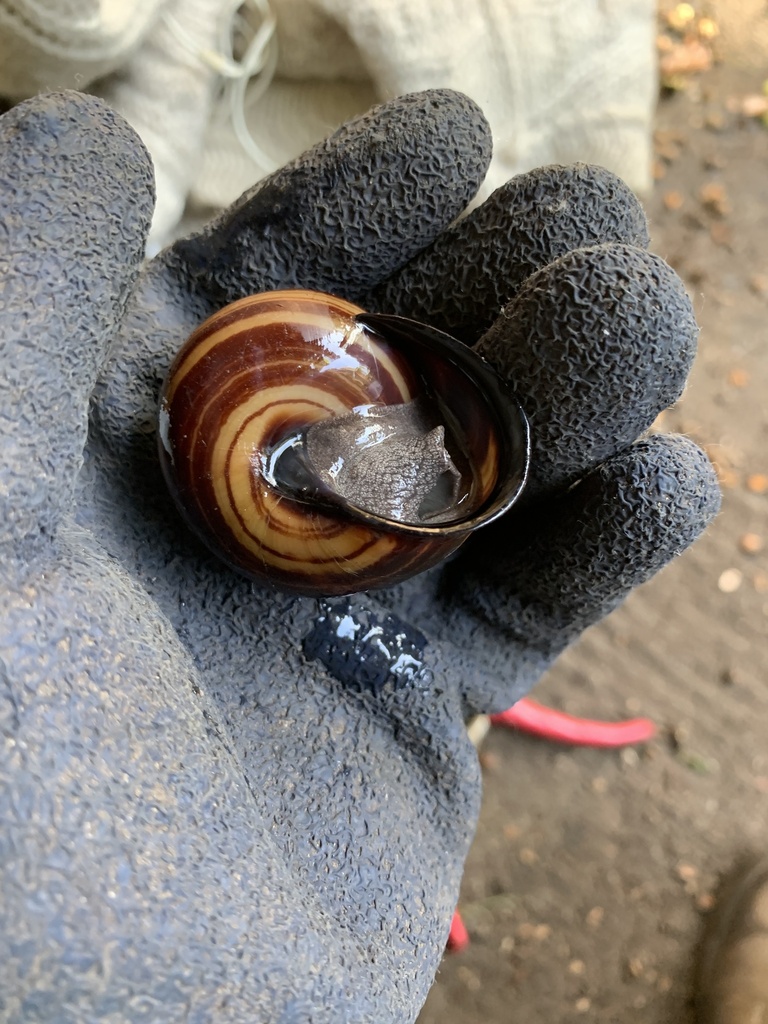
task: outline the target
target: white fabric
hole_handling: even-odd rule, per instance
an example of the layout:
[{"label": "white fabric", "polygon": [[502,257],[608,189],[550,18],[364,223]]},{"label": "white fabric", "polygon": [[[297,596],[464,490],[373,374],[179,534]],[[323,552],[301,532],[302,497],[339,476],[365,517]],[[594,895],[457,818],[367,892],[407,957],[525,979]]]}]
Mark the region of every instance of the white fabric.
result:
[{"label": "white fabric", "polygon": [[86,89],[94,80],[123,65],[140,43],[157,18],[165,0],[0,0],[0,95],[18,101],[40,91],[62,89]]},{"label": "white fabric", "polygon": [[[268,0],[276,17],[277,67],[266,93],[246,105],[245,116],[252,143],[245,149],[233,126],[230,94],[217,101],[216,57],[234,11],[232,0],[0,0],[0,93],[15,100],[46,88],[93,88],[115,105],[142,135],[155,161],[158,191],[153,248],[179,231],[178,222],[188,198],[205,207],[226,205],[259,178],[334,130],[340,123],[379,100],[429,87],[451,87],[467,93],[484,109],[494,132],[494,157],[483,195],[516,173],[540,164],[581,160],[608,166],[641,193],[649,187],[651,125],[657,87],[654,52],[655,0],[385,0]],[[258,92],[267,72],[251,86]],[[263,6],[266,0],[249,0],[249,6]],[[113,78],[94,81],[112,70]]]},{"label": "white fabric", "polygon": [[246,111],[251,133],[268,160],[250,163],[229,127],[224,109],[213,121],[200,173],[193,186],[193,199],[211,206],[226,205],[261,175],[293,158],[352,114],[366,109],[374,101],[433,86],[450,86],[471,95],[485,111],[494,132],[494,158],[481,198],[512,176],[539,164],[582,160],[610,167],[640,193],[650,188],[651,124],[657,89],[655,58],[655,2],[649,0],[473,0],[270,0],[276,16],[279,53],[277,74],[265,96]]},{"label": "white fabric", "polygon": [[137,130],[152,155],[155,171],[157,199],[153,220],[151,238],[153,248],[159,248],[173,235],[183,215],[189,191],[200,164],[207,126],[210,119],[218,75],[212,66],[194,53],[213,49],[222,16],[221,0],[171,0],[165,7],[141,46],[121,71],[98,84],[94,89],[116,108]]}]

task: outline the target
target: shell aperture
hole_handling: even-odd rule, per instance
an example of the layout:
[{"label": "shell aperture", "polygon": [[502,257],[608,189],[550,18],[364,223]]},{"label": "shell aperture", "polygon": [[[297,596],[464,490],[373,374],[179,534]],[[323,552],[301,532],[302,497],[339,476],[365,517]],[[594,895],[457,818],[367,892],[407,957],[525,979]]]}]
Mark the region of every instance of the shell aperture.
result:
[{"label": "shell aperture", "polygon": [[313,423],[295,442],[284,447],[282,457],[276,460],[273,471],[276,485],[304,500],[326,500],[369,512],[384,519],[416,525],[454,517],[459,503],[459,490],[463,479],[447,448],[445,427],[428,414],[423,400],[415,400],[391,406],[366,405],[358,407],[347,414]]}]

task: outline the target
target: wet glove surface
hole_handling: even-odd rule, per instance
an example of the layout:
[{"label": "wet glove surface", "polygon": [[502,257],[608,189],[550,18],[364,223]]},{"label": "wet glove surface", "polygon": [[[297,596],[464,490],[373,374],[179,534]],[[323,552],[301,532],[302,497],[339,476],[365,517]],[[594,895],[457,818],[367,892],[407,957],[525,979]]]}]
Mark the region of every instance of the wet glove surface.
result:
[{"label": "wet glove surface", "polygon": [[[16,107],[0,121],[2,407],[0,680],[2,739],[0,770],[0,1017],[11,1022],[410,1021],[424,1001],[442,951],[479,805],[479,772],[462,723],[467,713],[505,708],[530,688],[562,649],[695,538],[718,509],[717,485],[704,455],[687,439],[652,435],[633,442],[685,385],[697,332],[682,284],[661,260],[647,254],[643,212],[622,184],[600,168],[546,168],[515,180],[469,217],[454,223],[482,180],[491,153],[487,127],[477,107],[457,93],[434,91],[397,99],[359,119],[256,188],[210,228],[140,267],[152,202],[149,160],[131,130],[99,102],[76,93],[41,97]],[[212,311],[248,292],[295,286],[332,291],[375,311],[404,313],[459,333],[508,375],[531,419],[534,461],[529,499],[474,539],[448,565],[390,591],[330,601],[286,597],[239,578],[209,556],[182,526],[162,483],[155,450],[156,399],[164,373],[184,337]]]}]

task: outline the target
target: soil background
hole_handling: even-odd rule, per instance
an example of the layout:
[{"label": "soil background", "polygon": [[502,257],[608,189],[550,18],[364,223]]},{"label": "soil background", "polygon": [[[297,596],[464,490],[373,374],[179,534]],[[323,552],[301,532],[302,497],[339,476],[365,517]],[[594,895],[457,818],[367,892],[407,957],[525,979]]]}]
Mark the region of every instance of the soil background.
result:
[{"label": "soil background", "polygon": [[[718,470],[724,497],[721,515],[702,539],[566,652],[533,693],[537,700],[574,714],[609,719],[645,714],[656,722],[659,736],[645,747],[613,751],[558,746],[494,727],[480,748],[485,780],[484,808],[466,869],[459,907],[471,939],[465,951],[447,954],[419,1024],[566,1024],[589,1021],[623,1024],[693,1024],[691,968],[705,915],[713,904],[718,879],[743,851],[768,849],[768,216],[768,120],[755,115],[768,70],[768,10],[764,3],[722,2],[707,9],[719,31],[708,41],[715,62],[679,75],[674,90],[662,90],[656,118],[656,186],[645,202],[652,229],[652,249],[673,265],[689,287],[701,328],[699,355],[684,399],[662,416],[658,429],[689,434],[708,451]],[[676,44],[686,34],[666,33]]]}]

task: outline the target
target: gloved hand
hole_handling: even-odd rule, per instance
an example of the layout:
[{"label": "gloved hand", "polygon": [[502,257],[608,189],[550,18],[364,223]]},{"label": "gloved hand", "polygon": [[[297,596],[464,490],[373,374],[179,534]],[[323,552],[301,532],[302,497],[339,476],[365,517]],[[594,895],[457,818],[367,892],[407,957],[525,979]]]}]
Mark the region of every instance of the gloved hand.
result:
[{"label": "gloved hand", "polygon": [[[0,121],[2,412],[0,537],[2,541],[0,836],[0,1019],[7,1022],[404,1021],[414,1019],[432,981],[447,931],[479,805],[479,772],[463,724],[468,713],[505,708],[526,691],[566,645],[695,538],[718,507],[718,488],[706,457],[685,438],[653,436],[632,442],[681,391],[693,356],[696,328],[682,286],[663,261],[647,254],[644,217],[632,196],[613,176],[594,168],[550,168],[516,179],[469,217],[451,226],[482,178],[491,152],[487,126],[474,104],[456,93],[433,91],[394,100],[351,124],[255,189],[213,226],[139,268],[152,207],[149,160],[132,131],[98,101],[76,93],[38,97],[13,109]],[[327,601],[288,597],[254,585],[217,563],[184,529],[161,481],[155,450],[156,397],[164,373],[183,338],[210,312],[244,293],[288,286],[327,289],[376,310],[412,314],[474,341],[510,377],[531,420],[534,444],[530,498],[521,509],[478,535],[448,565],[388,592]]]}]

